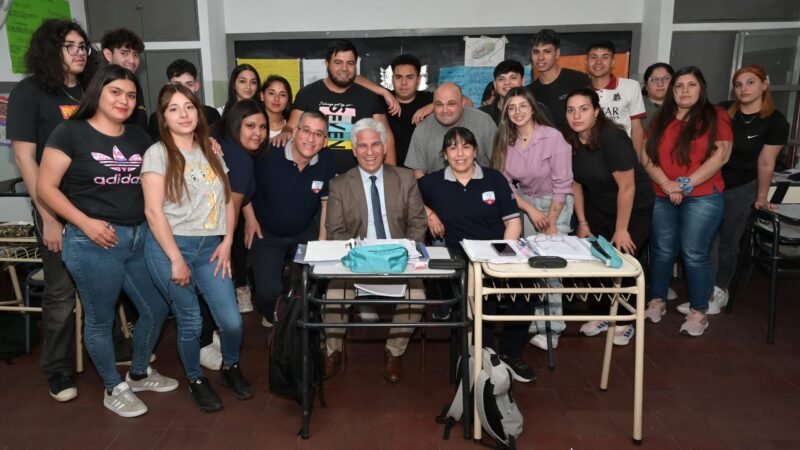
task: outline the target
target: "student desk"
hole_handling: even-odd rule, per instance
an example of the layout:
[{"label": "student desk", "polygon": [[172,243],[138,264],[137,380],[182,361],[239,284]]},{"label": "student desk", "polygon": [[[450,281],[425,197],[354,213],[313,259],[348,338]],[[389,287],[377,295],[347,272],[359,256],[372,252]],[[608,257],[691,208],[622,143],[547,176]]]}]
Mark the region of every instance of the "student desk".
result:
[{"label": "student desk", "polygon": [[[645,280],[642,268],[634,257],[622,254],[623,265],[618,269],[609,268],[598,261],[570,261],[567,267],[560,269],[534,269],[525,264],[499,264],[472,262],[470,268],[470,303],[474,316],[474,339],[476,348],[482,348],[482,329],[484,321],[551,321],[556,320],[571,321],[610,320],[606,340],[600,387],[603,392],[607,390],[611,356],[613,347],[614,321],[635,320],[636,326],[635,344],[634,411],[633,439],[636,444],[642,443],[643,371],[644,343]],[[490,294],[543,294],[562,293],[567,301],[576,295],[585,297],[611,293],[614,297],[609,315],[564,315],[560,316],[552,315],[484,315],[481,299]],[[501,282],[505,279],[541,279],[561,278],[565,287],[551,288],[543,284],[523,287],[485,287],[483,280]],[[585,287],[570,283],[571,279],[588,279],[610,280],[601,287]],[[482,366],[482,352],[475,352],[474,373],[476,380]],[[474,421],[474,439],[481,439],[480,421]],[[623,278],[635,280],[635,285],[628,287],[620,286]],[[623,310],[618,313],[619,305]]]},{"label": "student desk", "polygon": [[[302,277],[302,314],[297,326],[302,328],[303,367],[301,393],[302,417],[301,436],[305,439],[309,438],[311,407],[311,376],[312,364],[309,345],[311,329],[338,328],[375,328],[412,327],[419,328],[444,327],[459,330],[460,355],[468,355],[468,331],[472,322],[467,319],[466,293],[467,289],[466,270],[434,270],[430,269],[410,270],[397,274],[374,274],[354,273],[340,263],[327,264],[304,265]],[[370,297],[362,299],[322,298],[320,286],[327,280],[356,280],[366,282],[370,280],[396,280],[399,284],[408,279],[419,279],[450,280],[455,296],[449,299],[433,299],[413,300],[405,298],[378,298]],[[380,305],[415,304],[434,305],[449,304],[455,307],[451,320],[446,322],[431,322],[397,323],[393,322],[355,323],[322,323],[321,317],[318,313],[321,306],[328,304],[352,304],[358,302],[363,304]],[[464,394],[464,439],[470,439],[472,398],[469,394],[469,368],[467,364],[462,364],[462,390]],[[451,383],[455,382],[456,353],[451,340]],[[433,248],[428,248],[433,256]]]}]

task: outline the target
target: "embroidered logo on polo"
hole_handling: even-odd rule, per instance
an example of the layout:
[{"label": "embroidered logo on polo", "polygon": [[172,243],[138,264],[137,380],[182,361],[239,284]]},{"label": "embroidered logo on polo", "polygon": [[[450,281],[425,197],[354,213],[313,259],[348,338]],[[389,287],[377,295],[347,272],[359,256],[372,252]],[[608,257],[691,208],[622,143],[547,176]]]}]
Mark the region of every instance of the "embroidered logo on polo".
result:
[{"label": "embroidered logo on polo", "polygon": [[142,158],[140,154],[133,154],[127,159],[117,146],[114,146],[112,152],[112,158],[105,154],[97,152],[91,152],[93,159],[108,168],[116,172],[122,172],[115,175],[108,177],[99,176],[94,178],[94,183],[102,185],[133,184],[140,184],[140,177],[126,173],[132,172],[140,168],[142,164]]},{"label": "embroidered logo on polo", "polygon": [[494,191],[489,191],[482,193],[482,198],[484,203],[491,205],[495,202],[496,199]]},{"label": "embroidered logo on polo", "polygon": [[324,182],[315,180],[316,181],[312,181],[311,188],[311,189],[315,194],[320,192],[324,186]]}]

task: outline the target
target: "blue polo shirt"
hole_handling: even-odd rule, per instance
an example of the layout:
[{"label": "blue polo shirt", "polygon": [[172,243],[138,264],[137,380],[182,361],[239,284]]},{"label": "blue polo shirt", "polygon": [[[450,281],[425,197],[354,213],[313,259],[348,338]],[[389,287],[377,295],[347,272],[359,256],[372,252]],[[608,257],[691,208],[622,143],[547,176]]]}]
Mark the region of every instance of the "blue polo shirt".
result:
[{"label": "blue polo shirt", "polygon": [[252,155],[227,136],[226,138],[217,138],[223,151],[223,158],[229,170],[228,175],[232,192],[242,194],[244,198],[242,205],[248,204],[252,199],[255,190],[254,175],[254,163]]},{"label": "blue polo shirt", "polygon": [[428,174],[418,181],[419,187],[424,203],[436,213],[445,227],[445,242],[448,247],[458,247],[462,239],[486,240],[503,238],[505,227],[504,221],[516,217],[520,217],[520,213],[513,193],[505,177],[494,169],[482,167],[476,164],[473,177],[465,186],[457,181],[450,167]]},{"label": "blue polo shirt", "polygon": [[332,152],[327,148],[323,148],[301,172],[293,159],[290,140],[285,147],[270,146],[265,155],[254,160],[255,193],[252,200],[254,211],[262,229],[270,234],[288,237],[295,236],[305,231],[319,210],[321,200],[327,200],[328,195],[329,181],[335,176],[336,170]]}]

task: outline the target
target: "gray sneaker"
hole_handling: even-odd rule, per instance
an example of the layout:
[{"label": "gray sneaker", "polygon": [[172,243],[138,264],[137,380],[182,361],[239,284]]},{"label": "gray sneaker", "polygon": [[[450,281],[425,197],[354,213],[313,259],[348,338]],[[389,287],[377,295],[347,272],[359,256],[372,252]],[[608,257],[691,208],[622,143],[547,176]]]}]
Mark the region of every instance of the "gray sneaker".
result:
[{"label": "gray sneaker", "polygon": [[147,367],[147,378],[139,380],[133,380],[130,376],[130,371],[126,376],[126,382],[132,390],[134,392],[146,391],[163,392],[167,392],[175,390],[179,384],[177,380],[164,376],[159,373],[154,369]]},{"label": "gray sneaker", "polygon": [[106,390],[104,394],[104,406],[119,416],[128,418],[140,416],[146,413],[148,410],[147,406],[135,395],[127,383],[123,382],[114,387],[110,395]]}]

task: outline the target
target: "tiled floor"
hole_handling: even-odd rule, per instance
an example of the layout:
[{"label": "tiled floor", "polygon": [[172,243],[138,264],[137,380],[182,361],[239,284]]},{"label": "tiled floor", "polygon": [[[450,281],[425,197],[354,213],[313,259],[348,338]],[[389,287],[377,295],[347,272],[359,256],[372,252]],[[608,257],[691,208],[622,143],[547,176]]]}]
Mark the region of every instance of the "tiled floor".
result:
[{"label": "tiled floor", "polygon": [[[37,365],[38,353],[15,360],[13,366],[0,365],[0,449],[98,448],[165,449],[456,449],[483,448],[463,439],[458,425],[448,441],[442,441],[442,429],[433,419],[453,394],[447,378],[447,345],[428,342],[422,371],[421,344],[413,342],[405,358],[406,378],[396,386],[382,380],[382,348],[379,331],[359,331],[350,343],[346,369],[326,384],[328,407],[314,409],[310,440],[298,439],[299,409],[297,403],[272,396],[267,387],[267,330],[259,326],[254,314],[245,315],[246,333],[242,367],[257,389],[255,399],[239,402],[223,387],[218,387],[226,408],[214,414],[201,414],[190,400],[176,352],[174,322],[167,325],[155,366],[164,373],[182,380],[179,390],[167,394],[141,393],[151,411],[137,419],[122,419],[103,409],[100,382],[91,363],[77,381],[80,394],[76,400],[62,405],[51,400]],[[672,309],[660,324],[646,327],[644,440],[641,449],[800,449],[800,305],[796,300],[800,281],[782,280],[776,344],[765,344],[766,282],[759,274],[750,286],[745,303],[738,303],[733,315],[711,316],[711,325],[703,338],[686,338],[677,333],[682,318]],[[547,371],[543,352],[528,346],[525,357],[539,374],[535,384],[514,384],[514,396],[525,416],[525,429],[517,445],[521,449],[613,449],[636,448],[631,442],[633,347],[615,349],[608,393],[598,391],[604,339],[579,337],[576,324],[570,326],[556,353],[557,367],[554,372]]]}]

